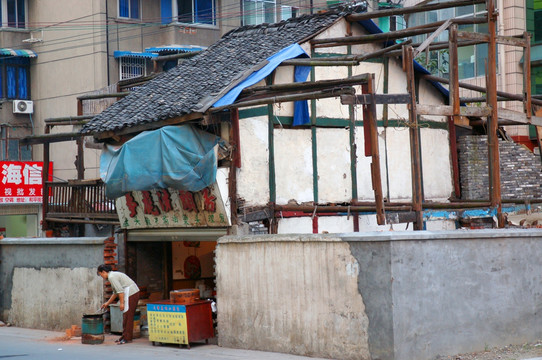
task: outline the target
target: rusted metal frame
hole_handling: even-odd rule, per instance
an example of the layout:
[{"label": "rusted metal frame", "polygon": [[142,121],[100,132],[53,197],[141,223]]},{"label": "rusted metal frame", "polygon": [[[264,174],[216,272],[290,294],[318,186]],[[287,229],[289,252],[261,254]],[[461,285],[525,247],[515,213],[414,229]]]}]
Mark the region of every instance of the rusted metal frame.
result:
[{"label": "rusted metal frame", "polygon": [[411,101],[409,94],[364,94],[360,95],[341,95],[341,103],[344,105],[362,105],[375,103],[376,104],[407,104]]},{"label": "rusted metal frame", "polygon": [[[441,25],[422,42],[422,44],[415,49],[413,55],[414,59],[416,57],[427,48],[432,41],[450,26],[452,22],[452,19],[448,19]],[[455,25],[456,27],[457,29],[457,25]]]},{"label": "rusted metal frame", "polygon": [[408,29],[400,30],[392,32],[347,37],[343,37],[323,39],[317,39],[311,40],[311,44],[316,48],[362,44],[400,39],[402,38],[430,33],[438,29],[438,27],[431,27],[429,28],[425,28],[412,30]]},{"label": "rusted metal frame", "polygon": [[73,132],[71,133],[63,133],[53,134],[47,133],[40,135],[28,136],[20,140],[20,145],[32,145],[50,143],[67,141],[74,140],[83,136],[85,136],[77,132]]},{"label": "rusted metal frame", "polygon": [[[488,92],[487,88],[462,82],[458,82],[458,87],[467,89],[484,93]],[[496,95],[512,100],[519,101],[523,101],[523,95],[515,94],[508,93],[503,91],[497,91]],[[420,77],[427,80],[434,81],[446,84],[450,84],[448,79],[432,75],[422,74]],[[538,105],[542,105],[542,100],[532,99],[532,104]]]},{"label": "rusted metal frame", "polygon": [[[376,208],[376,204],[374,205],[305,205],[275,205],[274,209],[275,212],[282,211],[297,211],[307,213],[338,213],[336,212],[345,213],[350,211],[350,213],[369,212],[373,212]],[[394,206],[385,208],[390,211],[411,211],[412,209],[410,205],[405,205],[401,206]]]},{"label": "rusted metal frame", "polygon": [[[496,43],[499,44],[512,46],[525,47],[525,39],[512,36],[496,36]],[[462,31],[458,31],[458,39],[462,39],[473,40],[483,42],[489,42],[489,34],[480,33],[474,32]]]},{"label": "rusted metal frame", "polygon": [[[480,96],[481,97],[461,97],[460,100],[461,103],[485,103],[487,99],[488,98],[484,97]],[[501,96],[497,96],[497,101],[514,101],[516,100],[509,99]]]},{"label": "rusted metal frame", "polygon": [[364,127],[370,124],[368,127],[370,143],[370,156],[372,157],[371,168],[371,176],[376,206],[376,217],[378,225],[384,225],[386,222],[383,198],[383,194],[381,177],[380,160],[378,137],[377,117],[376,110],[376,104],[374,100],[375,89],[374,82],[374,74],[372,73],[367,84],[362,86],[362,89],[370,96],[374,98],[371,104],[364,105],[363,118]]},{"label": "rusted metal frame", "polygon": [[388,9],[356,14],[349,15],[346,17],[347,21],[352,21],[350,22],[372,19],[391,16],[396,15],[404,15],[414,13],[457,7],[476,4],[480,4],[485,2],[485,0],[460,0],[456,1],[451,1],[443,3],[413,6],[400,8]]},{"label": "rusted metal frame", "polygon": [[497,80],[496,75],[496,22],[498,14],[495,9],[494,0],[487,0],[488,20],[488,30],[490,38],[488,45],[488,53],[486,74],[487,94],[487,103],[491,108],[491,114],[489,118],[489,123],[487,131],[488,135],[488,153],[489,175],[489,191],[491,206],[497,209],[498,228],[503,228],[505,224],[504,217],[502,213],[500,170],[499,147],[497,132],[498,128]]},{"label": "rusted metal frame", "polygon": [[411,101],[408,105],[409,115],[409,132],[410,142],[411,164],[412,190],[412,205],[416,215],[416,220],[414,223],[414,230],[423,230],[423,213],[422,206],[423,200],[420,144],[419,139],[417,114],[416,105],[417,107],[416,95],[415,76],[413,64],[413,49],[410,45],[404,47],[405,56],[403,56],[403,67],[407,74],[407,89],[411,96]]},{"label": "rusted metal frame", "polygon": [[530,32],[524,32],[524,54],[523,58],[524,60],[523,64],[524,82],[523,90],[524,100],[524,110],[528,118],[532,118],[531,89],[531,49],[530,45],[531,41]]},{"label": "rusted metal frame", "polygon": [[240,145],[238,141],[240,140],[239,129],[239,114],[238,109],[232,109],[230,112],[230,117],[232,126],[230,127],[229,136],[230,145],[231,145],[233,149],[232,160],[229,167],[228,190],[230,200],[231,220],[232,225],[237,225],[237,219],[238,207],[237,200],[237,171],[238,165],[236,160],[239,156],[239,168],[240,166],[240,154],[238,155],[240,151]]}]

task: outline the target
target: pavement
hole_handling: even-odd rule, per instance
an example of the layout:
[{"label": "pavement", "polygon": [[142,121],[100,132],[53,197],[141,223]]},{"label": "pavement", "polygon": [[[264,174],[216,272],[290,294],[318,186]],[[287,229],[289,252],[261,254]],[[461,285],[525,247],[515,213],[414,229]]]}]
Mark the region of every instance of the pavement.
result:
[{"label": "pavement", "polygon": [[216,345],[216,339],[211,339],[210,344],[204,342],[192,343],[190,349],[172,344],[167,344],[154,346],[145,336],[123,345],[117,345],[114,341],[119,338],[119,335],[106,334],[103,343],[94,345],[82,344],[81,337],[67,338],[64,332],[49,331],[6,326],[0,328],[0,359],[34,359],[47,360],[51,359],[92,360],[109,358],[120,359],[175,359],[222,360],[226,359],[277,360],[299,360],[306,359],[317,360],[313,358],[286,354],[237,349],[224,348]]}]

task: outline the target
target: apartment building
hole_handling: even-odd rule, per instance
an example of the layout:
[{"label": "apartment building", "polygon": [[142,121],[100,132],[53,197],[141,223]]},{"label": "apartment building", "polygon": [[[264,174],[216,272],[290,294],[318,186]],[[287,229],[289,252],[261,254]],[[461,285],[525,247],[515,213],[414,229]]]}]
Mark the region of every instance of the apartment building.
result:
[{"label": "apartment building", "polygon": [[[0,100],[0,161],[3,161],[0,201],[0,236],[40,236],[41,202],[39,190],[22,187],[30,181],[23,171],[28,161],[43,161],[43,145],[21,146],[18,141],[26,136],[43,134],[46,119],[72,117],[80,114],[77,97],[97,91],[115,92],[117,83],[122,80],[162,71],[176,65],[177,60],[162,62],[158,68],[152,60],[157,56],[201,50],[217,41],[226,32],[238,26],[278,21],[311,11],[312,0],[245,0],[241,2],[229,0],[62,0],[0,0]],[[50,144],[53,180],[62,181],[78,178],[74,160],[78,149],[74,140]],[[84,148],[85,179],[99,178],[99,163],[100,149]],[[50,133],[73,131],[68,126],[54,126]],[[33,162],[30,169],[39,169],[41,165]]]},{"label": "apartment building", "polygon": [[[531,76],[532,94],[542,94],[542,69],[541,65],[542,55],[542,0],[500,0],[495,2],[498,11],[497,26],[497,34],[507,36],[521,36],[527,31],[531,37]],[[497,70],[498,90],[515,94],[523,94],[524,78],[523,58],[525,53],[522,48],[516,46],[497,44]],[[459,81],[485,87],[485,62],[487,58],[487,44],[478,44],[458,48]],[[485,3],[460,7],[453,9],[444,9],[404,16],[404,21],[408,27],[418,26],[422,24],[454,18],[481,16],[485,15]],[[448,49],[431,52],[428,59],[424,53],[416,59],[432,72],[447,77],[448,55]],[[509,126],[505,129],[515,141],[529,144],[536,134],[533,127],[521,126]],[[476,24],[474,25],[460,25],[460,30],[488,33],[487,24]],[[500,106],[517,111],[523,111],[523,104],[519,102],[503,102]],[[404,0],[402,6],[410,6],[436,3],[437,1]],[[482,95],[480,93],[462,89],[461,96],[469,97]],[[438,41],[447,41],[448,37],[447,31],[439,34]],[[423,37],[418,37],[417,41],[423,41]]]}]

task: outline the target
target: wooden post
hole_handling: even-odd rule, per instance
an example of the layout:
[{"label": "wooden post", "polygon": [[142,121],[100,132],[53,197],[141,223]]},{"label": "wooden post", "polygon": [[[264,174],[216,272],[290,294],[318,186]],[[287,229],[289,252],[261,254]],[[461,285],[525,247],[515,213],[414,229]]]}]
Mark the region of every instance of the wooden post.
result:
[{"label": "wooden post", "polygon": [[230,118],[231,124],[229,138],[231,146],[232,144],[233,150],[232,159],[230,163],[228,183],[228,189],[230,201],[231,219],[232,226],[237,224],[237,211],[238,213],[237,204],[237,168],[240,167],[240,154],[238,154],[240,150],[239,137],[239,114],[238,109],[235,108],[230,110]]},{"label": "wooden post", "polygon": [[[42,180],[43,189],[42,202],[42,230],[44,231],[49,229],[46,219],[48,211],[49,191],[48,179],[49,175],[50,147],[48,142],[43,142],[43,157]],[[46,124],[44,133],[46,134],[50,133],[50,128]]]},{"label": "wooden post", "polygon": [[496,65],[496,19],[498,14],[495,10],[494,0],[487,0],[488,22],[489,41],[488,45],[487,72],[486,76],[487,82],[487,103],[491,108],[491,114],[488,120],[488,146],[489,184],[490,188],[489,194],[491,206],[495,208],[497,212],[498,226],[500,228],[504,227],[504,218],[502,212],[500,171],[499,148],[497,132],[498,130],[498,115]]},{"label": "wooden post", "polygon": [[407,77],[407,87],[408,91],[411,96],[411,100],[408,105],[409,115],[409,128],[410,142],[411,164],[412,192],[412,204],[416,219],[414,225],[414,230],[423,230],[423,218],[422,205],[423,199],[422,186],[421,157],[419,143],[418,124],[416,106],[416,98],[415,77],[413,63],[413,48],[410,46],[405,46],[405,55],[403,58],[403,68],[406,69]]},{"label": "wooden post", "polygon": [[448,117],[449,139],[452,162],[452,167],[454,179],[454,191],[457,198],[461,196],[459,180],[459,174],[456,143],[455,132],[455,124],[459,121],[460,107],[459,88],[458,84],[459,80],[458,75],[458,59],[457,36],[458,27],[457,24],[452,24],[449,29],[449,103],[453,110],[453,116]]},{"label": "wooden post", "polygon": [[363,105],[363,120],[365,144],[365,156],[372,156],[371,169],[371,179],[375,198],[377,223],[380,225],[385,225],[385,217],[383,199],[383,194],[381,180],[380,158],[379,154],[378,137],[378,133],[376,117],[376,103],[374,99],[374,74],[371,74],[367,83],[362,85],[362,93],[372,95],[372,102],[369,104]]}]

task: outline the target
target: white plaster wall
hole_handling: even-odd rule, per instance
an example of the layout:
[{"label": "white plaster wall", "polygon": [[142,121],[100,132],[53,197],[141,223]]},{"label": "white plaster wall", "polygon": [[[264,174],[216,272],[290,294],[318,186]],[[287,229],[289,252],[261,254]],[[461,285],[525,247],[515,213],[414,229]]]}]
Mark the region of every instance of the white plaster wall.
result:
[{"label": "white plaster wall", "polygon": [[303,129],[275,129],[274,133],[275,153],[276,195],[276,200],[277,204],[287,204],[289,200],[294,200],[298,203],[313,201],[313,181],[312,158],[312,151],[311,130]]},{"label": "white plaster wall", "polygon": [[278,223],[278,227],[277,234],[309,234],[313,233],[312,217],[308,217],[286,218],[282,218],[278,217],[277,219]]},{"label": "white plaster wall", "polygon": [[[371,169],[372,157],[365,157],[365,146],[364,131],[362,127],[356,127],[355,137],[356,145],[357,167],[356,171],[357,177],[357,182],[358,198],[361,200],[374,200],[374,191],[372,187]],[[385,197],[387,193],[386,168],[386,153],[385,142],[386,140],[384,128],[379,128],[379,134],[378,139],[379,143],[380,165],[383,193]]]},{"label": "white plaster wall", "polygon": [[[419,89],[419,98],[418,103],[425,105],[443,105],[445,100],[444,95],[440,92],[430,83],[421,79]],[[424,119],[441,122],[446,122],[448,117],[444,116],[430,116],[424,115],[423,118]]]},{"label": "white plaster wall", "polygon": [[447,230],[457,230],[456,226],[455,221],[451,220],[437,220],[433,221],[426,221],[425,224],[426,230],[430,231]]},{"label": "white plaster wall", "polygon": [[388,171],[390,172],[389,181],[389,195],[391,201],[405,199],[410,200],[412,195],[411,168],[409,135],[408,128],[390,128],[392,127],[386,129],[386,138],[388,153]]},{"label": "white plaster wall", "polygon": [[279,352],[323,358],[369,360],[370,356],[368,345],[368,330],[369,324],[362,295],[357,288],[360,265],[351,253],[349,244],[336,238],[326,238],[326,242],[310,240],[309,235],[294,236],[290,235],[275,235],[271,238],[264,236],[244,240],[240,243],[229,242],[224,238],[219,242],[216,251],[218,323],[219,346]]},{"label": "white plaster wall", "polygon": [[256,117],[258,118],[241,119],[240,124],[241,160],[243,166],[238,170],[237,182],[238,196],[246,201],[246,206],[266,204],[269,200],[269,191],[268,138],[268,124],[267,117]]},{"label": "white plaster wall", "polygon": [[[343,37],[347,34],[346,21],[342,20],[325,30],[314,38],[317,39],[322,39]],[[320,48],[316,48],[315,51],[317,53],[327,53],[331,52],[339,54],[347,54],[347,46],[340,46],[338,47],[334,47],[326,48],[328,47]],[[308,53],[310,56],[310,51]]]},{"label": "white plaster wall", "polygon": [[[294,66],[279,66],[275,72],[274,80],[274,84],[294,83]],[[286,102],[282,103],[273,104],[273,113],[277,116],[290,116],[290,117],[294,115],[294,102]],[[307,78],[307,80],[310,80],[310,74]]]},{"label": "white plaster wall", "polygon": [[[340,101],[340,97],[330,98],[320,99],[316,101],[316,112],[318,118],[332,118],[349,119],[349,109],[348,105],[342,105]],[[335,80],[348,78],[348,72],[347,68],[343,66],[339,67],[331,67],[328,66],[324,67],[316,67],[315,76],[316,81],[327,80]]]},{"label": "white plaster wall", "polygon": [[354,231],[353,220],[353,216],[318,216],[318,233],[341,233],[352,232]]},{"label": "white plaster wall", "polygon": [[349,134],[348,129],[317,129],[316,133],[318,161],[317,160],[318,172],[318,203],[333,203],[350,202],[352,195],[352,185],[350,165],[350,157]]},{"label": "white plaster wall", "polygon": [[103,289],[103,280],[97,276],[95,268],[14,268],[12,287],[12,306],[10,310],[9,321],[19,327],[41,329],[63,330],[71,327],[75,320],[79,323],[83,313],[95,313],[101,304]]},{"label": "white plaster wall", "polygon": [[[374,88],[375,93],[379,94],[383,94],[384,82],[384,68],[383,64],[368,62],[361,62],[359,66],[353,67],[352,72],[353,76],[370,73],[375,75]],[[362,111],[362,106],[356,106],[356,120],[363,120]],[[382,119],[383,113],[383,105],[377,105],[376,107],[377,119]],[[356,86],[356,94],[362,94],[361,86]]]},{"label": "white plaster wall", "polygon": [[420,132],[420,136],[423,178],[423,186],[425,198],[437,201],[447,201],[453,191],[452,176],[450,162],[450,153],[448,131],[439,129],[426,129],[422,128]]},{"label": "white plaster wall", "polygon": [[378,225],[376,218],[376,215],[370,214],[372,215],[359,215],[359,228],[360,232],[379,231],[403,231],[407,230],[412,231],[412,224],[407,223],[395,224]]},{"label": "white plaster wall", "polygon": [[[390,94],[407,94],[407,86],[406,75],[402,69],[402,63],[396,59],[390,58],[388,69],[389,73],[388,92]],[[408,110],[406,104],[389,104],[388,107],[388,119],[402,119],[408,122],[409,116]]]}]

